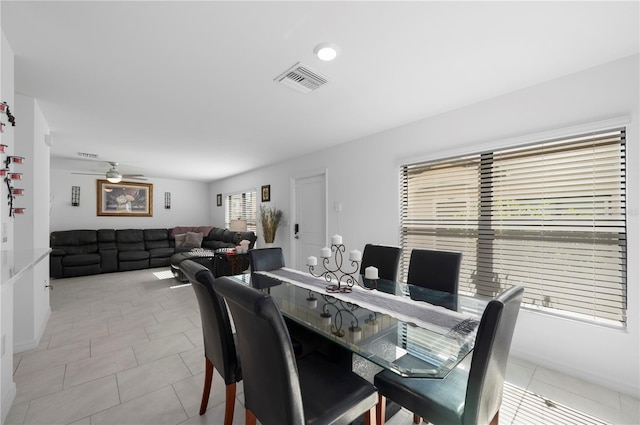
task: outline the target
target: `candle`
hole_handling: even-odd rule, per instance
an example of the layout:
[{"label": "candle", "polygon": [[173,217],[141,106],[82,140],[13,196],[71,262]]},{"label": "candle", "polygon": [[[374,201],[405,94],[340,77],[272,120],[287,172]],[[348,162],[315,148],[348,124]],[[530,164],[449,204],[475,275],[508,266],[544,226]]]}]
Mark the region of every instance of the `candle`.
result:
[{"label": "candle", "polygon": [[319,255],[323,258],[330,258],[331,256],[331,249],[327,247],[325,247],[321,249],[321,255]]},{"label": "candle", "polygon": [[350,253],[349,259],[352,261],[361,261],[362,257],[362,253],[358,250],[351,250]]},{"label": "candle", "polygon": [[358,327],[349,327],[349,328],[351,339],[354,343],[357,343],[361,341],[362,337],[362,328]]},{"label": "candle", "polygon": [[331,241],[332,245],[341,245],[342,243],[342,236],[337,234],[332,236]]},{"label": "candle", "polygon": [[317,258],[314,256],[309,256],[307,259],[307,265],[310,266],[316,266],[317,264]]},{"label": "candle", "polygon": [[365,268],[365,278],[368,279],[378,279],[378,270],[377,268],[373,266],[370,266]]},{"label": "candle", "polygon": [[317,299],[312,297],[306,299],[306,303],[308,308],[310,308],[315,309],[317,306]]},{"label": "candle", "polygon": [[330,325],[331,323],[331,315],[327,313],[324,313],[320,314],[320,324],[326,326]]}]

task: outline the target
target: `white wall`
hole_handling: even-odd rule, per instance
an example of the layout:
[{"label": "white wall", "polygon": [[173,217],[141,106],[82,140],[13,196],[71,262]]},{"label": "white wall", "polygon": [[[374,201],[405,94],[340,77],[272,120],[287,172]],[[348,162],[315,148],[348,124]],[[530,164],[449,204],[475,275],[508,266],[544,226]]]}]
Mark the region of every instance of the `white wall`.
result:
[{"label": "white wall", "polygon": [[[50,231],[64,230],[112,228],[116,229],[135,228],[141,229],[148,228],[169,228],[177,226],[196,226],[211,225],[224,228],[224,219],[220,222],[210,222],[210,214],[211,202],[207,183],[188,181],[151,178],[144,182],[153,184],[153,217],[109,217],[97,216],[97,184],[98,176],[77,175],[65,170],[51,169],[51,191],[54,196],[50,217]],[[71,207],[71,189],[73,185],[80,186],[80,207]],[[171,209],[164,209],[164,192],[171,192]]]},{"label": "white wall", "polygon": [[[36,100],[16,93],[15,100],[15,115],[20,118],[20,125],[16,126],[14,154],[25,158],[25,163],[12,165],[14,171],[23,173],[23,180],[11,182],[15,188],[25,189],[25,196],[16,196],[13,206],[26,208],[26,214],[16,215],[13,219],[15,240],[12,247],[17,251],[28,251],[49,246],[48,234],[49,222],[48,206],[49,202],[49,174],[50,148],[45,142],[45,135],[49,133],[49,128]],[[50,315],[49,296],[49,267],[47,258],[25,273],[16,283],[14,289],[14,353],[37,347]]]},{"label": "white wall", "polygon": [[[291,177],[326,168],[328,172],[328,235],[341,232],[348,249],[362,248],[366,242],[399,245],[399,164],[533,141],[537,138],[571,132],[572,128],[587,128],[593,123],[624,116],[630,119],[627,129],[628,284],[628,325],[626,330],[611,329],[523,310],[519,318],[512,348],[513,354],[588,380],[637,396],[640,391],[639,265],[635,260],[639,255],[639,173],[638,124],[639,60],[637,55],[578,73],[357,140],[347,144],[210,184],[212,200],[217,192],[224,194],[267,184],[271,185],[271,202],[290,214],[289,183]],[[287,229],[280,229],[276,243],[284,248],[286,259],[292,258],[289,252],[292,222]],[[224,220],[224,209],[212,207],[212,220]],[[344,208],[339,217],[332,207],[339,200]]]},{"label": "white wall", "polygon": [[[13,283],[5,283],[0,280],[0,340],[2,344],[0,367],[0,421],[4,421],[16,394],[16,386],[13,379]],[[14,57],[12,49],[3,32],[1,32],[0,51],[0,98],[11,106],[15,105],[14,100]],[[0,178],[1,187],[0,192],[0,223],[8,228],[10,234],[13,227],[7,216],[8,212],[6,202],[7,190],[3,182]],[[0,134],[0,143],[13,147],[13,129],[4,116],[2,120],[6,124],[4,133]],[[10,243],[2,242],[2,250],[11,249]],[[0,260],[0,268],[4,266]],[[1,159],[6,158],[2,155]]]}]

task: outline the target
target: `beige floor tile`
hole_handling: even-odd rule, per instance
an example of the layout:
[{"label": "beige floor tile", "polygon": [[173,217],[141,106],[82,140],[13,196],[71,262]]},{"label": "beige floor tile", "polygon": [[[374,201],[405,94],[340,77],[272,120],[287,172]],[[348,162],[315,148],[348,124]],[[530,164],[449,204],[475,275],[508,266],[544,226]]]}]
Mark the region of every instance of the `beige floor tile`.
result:
[{"label": "beige floor tile", "polygon": [[133,368],[138,366],[132,347],[128,347],[117,351],[114,351],[84,359],[68,363],[66,367],[64,378],[64,387],[65,389],[87,382],[122,371]]},{"label": "beige floor tile", "polygon": [[84,342],[88,342],[93,338],[101,337],[109,335],[106,323],[100,323],[78,329],[73,329],[67,332],[52,334],[48,348],[50,349],[66,345]]},{"label": "beige floor tile", "polygon": [[166,357],[190,350],[195,347],[183,333],[181,333],[133,345],[134,352],[140,365],[151,362],[161,358]]},{"label": "beige floor tile", "polygon": [[[192,416],[187,420],[181,423],[180,425],[222,425],[224,418],[224,414],[225,404],[220,404],[208,410],[203,416],[198,415]],[[237,400],[234,406],[234,416],[232,424],[235,425],[245,425],[245,411],[243,405]],[[260,425],[259,420],[257,425]]]},{"label": "beige floor tile", "polygon": [[[202,393],[204,385],[204,372],[199,374],[174,383],[173,386],[188,416],[191,417],[199,414],[199,410],[202,398]],[[220,404],[226,402],[226,387],[222,378],[218,373],[214,373],[207,410],[211,409]]]},{"label": "beige floor tile", "polygon": [[98,338],[91,339],[91,355],[94,356],[112,351],[118,350],[149,341],[147,334],[143,327],[139,327],[131,330],[125,333],[119,333]]},{"label": "beige floor tile", "polygon": [[148,335],[151,340],[160,338],[175,334],[182,333],[190,331],[197,329],[191,321],[188,318],[184,317],[174,321],[162,323],[145,327]]},{"label": "beige floor tile", "polygon": [[205,363],[204,350],[202,346],[183,352],[179,354],[192,374],[195,375],[204,372],[205,368]]},{"label": "beige floor tile", "polygon": [[65,364],[70,361],[78,360],[90,357],[90,346],[89,341],[82,342],[49,349],[24,353],[15,373],[16,376],[26,373],[27,374],[40,370],[54,367]]},{"label": "beige floor tile", "polygon": [[619,393],[617,392],[565,374],[542,367],[537,367],[533,375],[531,383],[532,385],[536,382],[541,382],[561,388],[574,393],[579,396],[611,407],[615,409],[620,409],[620,400]]},{"label": "beige floor tile", "polygon": [[24,421],[28,424],[68,424],[113,406],[119,404],[118,389],[116,384],[115,375],[93,381],[47,396],[31,401]]},{"label": "beige floor tile", "polygon": [[194,345],[195,346],[203,346],[204,343],[203,338],[202,330],[199,326],[198,328],[190,331],[185,332],[185,334]]},{"label": "beige floor tile", "polygon": [[29,408],[29,402],[18,403],[14,402],[11,407],[3,424],[4,425],[20,425],[24,424],[24,422],[28,408]]},{"label": "beige floor tile", "polygon": [[622,424],[629,425],[636,425],[640,424],[640,403],[639,399],[625,394],[621,394],[621,406]]},{"label": "beige floor tile", "polygon": [[133,330],[143,329],[147,326],[157,325],[158,323],[153,314],[146,314],[137,316],[127,317],[110,320],[108,324],[109,335],[127,333]]},{"label": "beige floor tile", "polygon": [[118,386],[122,402],[136,398],[191,376],[191,374],[180,357],[178,355],[174,355],[121,372],[117,373]]},{"label": "beige floor tile", "polygon": [[30,373],[16,375],[14,379],[17,387],[17,394],[14,403],[18,404],[27,401],[57,392],[63,390],[64,374],[66,369],[65,365],[61,365],[54,367],[40,370]]},{"label": "beige floor tile", "polygon": [[164,387],[146,395],[131,400],[110,408],[94,415],[91,418],[91,425],[115,424],[158,425],[173,425],[181,422],[188,418],[175,393],[171,387]]}]

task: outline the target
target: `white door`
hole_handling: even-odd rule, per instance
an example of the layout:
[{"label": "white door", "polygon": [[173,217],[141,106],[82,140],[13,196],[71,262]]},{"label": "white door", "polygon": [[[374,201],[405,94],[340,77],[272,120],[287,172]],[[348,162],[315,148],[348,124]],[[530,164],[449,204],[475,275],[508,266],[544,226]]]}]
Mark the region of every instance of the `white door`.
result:
[{"label": "white door", "polygon": [[294,215],[292,225],[293,234],[292,253],[292,264],[295,269],[307,272],[306,259],[311,255],[319,257],[320,249],[326,245],[326,173],[293,179],[293,207]]}]

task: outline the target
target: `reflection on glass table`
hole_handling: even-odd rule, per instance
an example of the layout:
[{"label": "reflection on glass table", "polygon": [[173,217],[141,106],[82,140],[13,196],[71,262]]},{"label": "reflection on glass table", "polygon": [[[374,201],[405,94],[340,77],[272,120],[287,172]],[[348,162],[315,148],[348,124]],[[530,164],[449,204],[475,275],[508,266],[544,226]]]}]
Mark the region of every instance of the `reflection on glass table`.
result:
[{"label": "reflection on glass table", "polygon": [[[259,272],[274,280],[274,285],[268,289],[284,316],[317,334],[384,368],[404,376],[442,378],[471,352],[480,317],[488,301],[459,295],[454,295],[393,281],[377,280],[377,290],[369,290],[356,286],[351,294],[329,294],[323,290],[324,281],[320,278],[316,283],[310,274],[284,268],[273,272]],[[251,285],[250,280],[246,275],[233,276],[240,284]],[[457,306],[455,311],[446,307]],[[310,289],[317,283],[317,288]]]}]

